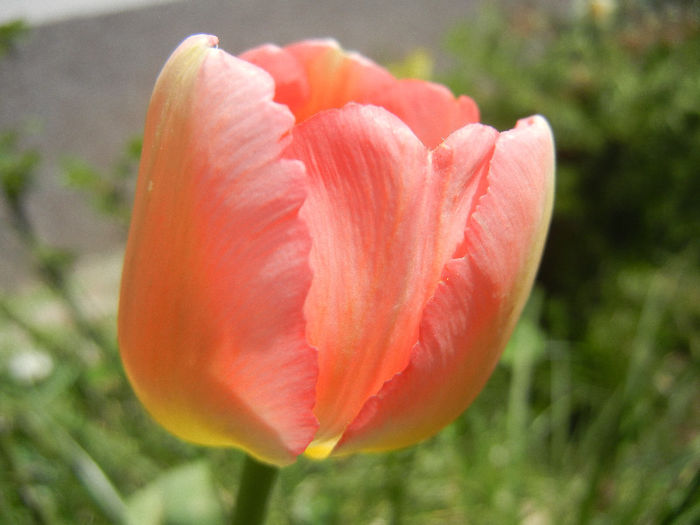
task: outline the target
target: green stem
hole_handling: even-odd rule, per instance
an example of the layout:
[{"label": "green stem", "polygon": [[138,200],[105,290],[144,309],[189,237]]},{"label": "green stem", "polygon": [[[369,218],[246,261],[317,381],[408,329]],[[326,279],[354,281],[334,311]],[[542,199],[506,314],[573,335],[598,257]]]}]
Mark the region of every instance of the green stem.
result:
[{"label": "green stem", "polygon": [[232,525],[258,525],[264,523],[267,507],[267,503],[279,471],[276,467],[261,463],[247,455],[243,467]]}]

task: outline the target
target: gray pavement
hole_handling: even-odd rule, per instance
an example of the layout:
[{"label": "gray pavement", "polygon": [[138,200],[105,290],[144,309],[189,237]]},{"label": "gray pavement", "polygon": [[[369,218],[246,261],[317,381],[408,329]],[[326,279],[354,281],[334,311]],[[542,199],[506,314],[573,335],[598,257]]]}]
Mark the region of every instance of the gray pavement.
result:
[{"label": "gray pavement", "polygon": [[[465,0],[393,0],[389,1],[369,0],[272,0],[202,0],[169,3],[87,18],[83,17],[35,26],[12,55],[0,60],[0,130],[29,127],[35,130],[28,142],[38,148],[42,156],[39,188],[32,196],[30,210],[41,233],[48,241],[85,253],[119,249],[124,243],[124,232],[104,222],[72,192],[63,187],[59,179],[58,160],[65,155],[75,155],[103,168],[110,166],[122,151],[128,138],[140,134],[151,89],[161,66],[175,46],[189,34],[203,32],[219,35],[222,48],[234,54],[264,42],[286,43],[308,37],[334,37],[346,48],[357,50],[380,62],[398,59],[417,46],[438,50],[446,30],[473,12],[472,2]],[[7,211],[0,207],[0,291],[28,278],[27,257],[7,227]]]}]

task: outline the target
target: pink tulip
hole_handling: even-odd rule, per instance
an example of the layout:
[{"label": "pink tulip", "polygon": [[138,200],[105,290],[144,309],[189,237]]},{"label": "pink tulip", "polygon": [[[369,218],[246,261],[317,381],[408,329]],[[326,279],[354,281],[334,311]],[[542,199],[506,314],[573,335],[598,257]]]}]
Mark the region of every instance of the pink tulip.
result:
[{"label": "pink tulip", "polygon": [[522,119],[513,130],[502,132],[478,123],[478,110],[471,98],[454,96],[443,86],[416,80],[397,80],[381,67],[328,41],[305,41],[283,48],[267,45],[235,57],[217,48],[217,37],[198,35],[187,38],[173,53],[157,80],[148,111],[134,210],[124,264],[119,313],[119,341],[127,374],[139,398],[158,422],[183,439],[207,445],[240,447],[262,461],[284,466],[304,452],[314,457],[399,448],[427,438],[456,418],[473,400],[493,370],[529,294],[542,251],[552,209],[554,161],[552,132],[543,117]]}]

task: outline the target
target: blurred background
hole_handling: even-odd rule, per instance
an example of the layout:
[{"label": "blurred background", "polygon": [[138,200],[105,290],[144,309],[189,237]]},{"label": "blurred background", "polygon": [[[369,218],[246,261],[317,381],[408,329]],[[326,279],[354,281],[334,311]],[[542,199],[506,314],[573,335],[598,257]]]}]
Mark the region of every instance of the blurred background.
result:
[{"label": "blurred background", "polygon": [[115,333],[118,284],[147,103],[158,72],[176,44],[193,32],[218,34],[223,48],[234,54],[267,41],[282,44],[309,37],[330,37],[390,68],[397,75],[433,79],[474,98],[481,108],[483,122],[507,130],[521,117],[540,112],[551,122],[557,144],[557,193],[551,232],[536,287],[515,334],[489,384],[470,409],[436,437],[408,450],[319,462],[302,459],[284,472],[271,500],[270,523],[289,524],[692,524],[700,521],[700,9],[698,1],[584,0],[562,2],[394,1],[314,1],[2,0],[0,11],[0,523],[223,524],[234,502],[242,453],[191,446],[167,434],[148,418],[129,388],[119,362]]}]

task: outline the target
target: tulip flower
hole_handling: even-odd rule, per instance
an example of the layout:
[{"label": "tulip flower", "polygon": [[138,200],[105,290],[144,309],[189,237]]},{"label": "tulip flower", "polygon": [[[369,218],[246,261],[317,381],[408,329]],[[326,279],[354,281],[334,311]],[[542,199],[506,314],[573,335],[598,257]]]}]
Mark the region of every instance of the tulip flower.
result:
[{"label": "tulip flower", "polygon": [[180,438],[205,445],[238,447],[267,464],[287,465],[304,452],[313,457],[388,450],[411,445],[434,434],[466,409],[491,375],[529,294],[542,252],[552,208],[554,167],[553,140],[548,123],[538,115],[520,120],[512,130],[501,132],[480,123],[477,105],[467,96],[454,97],[445,87],[425,81],[396,79],[382,67],[327,40],[304,41],[281,48],[267,44],[235,57],[217,48],[217,37],[198,35],[187,38],[169,58],[158,78],[148,110],[134,209],[125,257],[119,309],[119,343],[126,372],[138,397],[156,420]]}]

